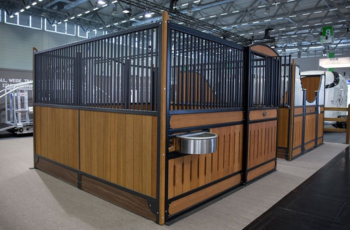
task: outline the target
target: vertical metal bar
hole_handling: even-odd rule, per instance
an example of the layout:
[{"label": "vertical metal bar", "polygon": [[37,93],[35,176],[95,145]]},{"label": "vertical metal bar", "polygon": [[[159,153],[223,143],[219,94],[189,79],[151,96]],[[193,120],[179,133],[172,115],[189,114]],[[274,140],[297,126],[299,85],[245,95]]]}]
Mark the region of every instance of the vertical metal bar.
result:
[{"label": "vertical metal bar", "polygon": [[148,50],[149,42],[149,30],[147,30],[146,33],[146,45],[145,49],[146,53],[146,75],[147,89],[146,98],[147,104],[151,105],[150,104],[150,98],[149,98],[151,94],[150,87],[150,71],[151,67],[150,66]]},{"label": "vertical metal bar", "polygon": [[[180,108],[180,104],[181,100],[180,99],[180,94],[182,97],[183,91],[182,84],[182,80],[180,80],[181,70],[180,71],[181,61],[181,40],[180,33],[176,31],[175,37],[174,39],[176,44],[176,40],[177,42],[177,65],[174,66],[177,70],[177,106],[178,111]],[[181,93],[180,91],[181,88]],[[174,33],[174,30],[173,31]]]},{"label": "vertical metal bar", "polygon": [[315,92],[316,100],[316,106],[315,111],[316,115],[315,126],[315,148],[318,144],[318,129],[319,113],[319,92],[317,91]]},{"label": "vertical metal bar", "polygon": [[201,60],[199,62],[200,76],[201,87],[200,99],[201,109],[205,109],[206,107],[206,102],[205,98],[206,94],[206,87],[205,74],[203,69],[204,65],[204,59],[203,61],[206,51],[204,45],[204,39],[200,38],[199,37],[198,46],[198,52],[199,58],[197,59]]},{"label": "vertical metal bar", "polygon": [[180,54],[182,58],[181,63],[178,68],[181,75],[181,109],[184,110],[185,108],[184,102],[185,98],[184,93],[185,95],[185,91],[184,74],[184,63],[185,57],[184,46],[185,42],[184,33],[180,32],[182,42],[181,47],[181,52]]},{"label": "vertical metal bar", "polygon": [[178,83],[178,79],[176,76],[176,61],[177,47],[176,36],[177,32],[173,30],[170,30],[170,34],[169,36],[171,37],[172,45],[174,48],[172,52],[172,60],[173,58],[171,69],[172,73],[172,79],[173,84],[172,91],[173,104],[172,108],[169,109],[173,110],[176,110],[177,98],[176,98],[178,95],[178,90],[179,86]]},{"label": "vertical metal bar", "polygon": [[[150,53],[151,63],[150,72],[151,76],[151,81],[150,85],[151,89],[150,100],[151,104],[150,109],[151,109],[155,106],[153,105],[154,101],[154,83],[155,79],[154,78],[154,71],[155,71],[153,51],[154,47],[154,31],[150,30],[151,36],[151,44]],[[171,53],[170,54],[171,56]],[[170,66],[169,67],[170,69]]]},{"label": "vertical metal bar", "polygon": [[303,113],[302,117],[303,115],[302,124],[302,138],[301,153],[304,154],[305,152],[305,130],[306,114],[306,92],[307,92],[304,88],[303,90]]}]

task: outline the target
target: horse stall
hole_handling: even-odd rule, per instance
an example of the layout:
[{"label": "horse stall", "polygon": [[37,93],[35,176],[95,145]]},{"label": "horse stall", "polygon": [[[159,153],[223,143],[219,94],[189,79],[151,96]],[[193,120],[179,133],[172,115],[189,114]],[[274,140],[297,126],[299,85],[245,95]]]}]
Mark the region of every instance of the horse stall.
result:
[{"label": "horse stall", "polygon": [[[278,135],[277,147],[278,149],[278,157],[291,160],[322,144],[323,144],[323,131],[324,109],[324,105],[325,83],[324,74],[301,74],[298,66],[293,61],[293,65],[289,67],[291,68],[290,75],[284,75],[281,82],[285,82],[286,96],[291,92],[289,99],[279,108]],[[285,68],[289,68],[287,65]]]},{"label": "horse stall", "polygon": [[162,22],[123,31],[40,52],[34,54],[35,129],[34,140],[34,157],[35,167],[89,193],[95,195],[158,223],[163,224],[237,187],[251,182],[275,170],[276,164],[277,143],[278,93],[281,65],[280,57],[268,47],[260,45],[246,47],[172,23],[164,12]]}]

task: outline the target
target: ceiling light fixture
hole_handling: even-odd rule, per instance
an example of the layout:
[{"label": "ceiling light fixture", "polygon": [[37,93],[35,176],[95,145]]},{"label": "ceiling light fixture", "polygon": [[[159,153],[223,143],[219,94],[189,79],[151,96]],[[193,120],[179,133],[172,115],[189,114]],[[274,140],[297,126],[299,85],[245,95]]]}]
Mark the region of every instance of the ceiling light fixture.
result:
[{"label": "ceiling light fixture", "polygon": [[34,7],[37,3],[38,2],[33,2],[32,4]]},{"label": "ceiling light fixture", "polygon": [[12,18],[15,16],[11,14],[9,17]]},{"label": "ceiling light fixture", "polygon": [[329,9],[329,11],[335,11],[339,9],[337,8],[332,8],[334,9]]},{"label": "ceiling light fixture", "polygon": [[304,16],[309,15],[310,15],[310,13],[305,13],[302,15],[306,15]]},{"label": "ceiling light fixture", "polygon": [[112,4],[119,2],[116,0],[117,1],[112,1]]},{"label": "ceiling light fixture", "polygon": [[106,1],[104,0],[99,0],[98,3],[98,4],[102,5],[106,4]]},{"label": "ceiling light fixture", "polygon": [[108,25],[106,26],[107,28],[111,26],[112,25]]},{"label": "ceiling light fixture", "polygon": [[131,11],[131,9],[129,8],[124,8],[122,12],[126,14],[130,13]]},{"label": "ceiling light fixture", "polygon": [[39,2],[42,2],[44,0],[39,0]]},{"label": "ceiling light fixture", "polygon": [[26,6],[26,9],[28,9],[32,6],[27,5],[29,6]]},{"label": "ceiling light fixture", "polygon": [[67,22],[68,20],[69,19],[65,19],[64,22]]},{"label": "ceiling light fixture", "polygon": [[74,16],[70,18],[72,21],[75,17]]},{"label": "ceiling light fixture", "polygon": [[317,11],[313,13],[315,13],[316,14],[324,12],[322,11]]},{"label": "ceiling light fixture", "polygon": [[94,8],[93,7],[93,11],[95,11],[99,9],[98,7]]},{"label": "ceiling light fixture", "polygon": [[26,10],[22,9],[21,8],[20,12],[24,12]]},{"label": "ceiling light fixture", "polygon": [[145,16],[147,18],[153,17],[152,16],[152,15],[149,11],[145,11],[144,17]]},{"label": "ceiling light fixture", "polygon": [[223,13],[220,15],[224,16],[222,15],[227,15],[227,13]]},{"label": "ceiling light fixture", "polygon": [[82,15],[82,14],[78,14],[77,17],[83,16]]},{"label": "ceiling light fixture", "polygon": [[90,11],[86,11],[85,14],[91,13],[90,12]]},{"label": "ceiling light fixture", "polygon": [[238,10],[234,11],[231,13],[238,13],[240,11]]}]

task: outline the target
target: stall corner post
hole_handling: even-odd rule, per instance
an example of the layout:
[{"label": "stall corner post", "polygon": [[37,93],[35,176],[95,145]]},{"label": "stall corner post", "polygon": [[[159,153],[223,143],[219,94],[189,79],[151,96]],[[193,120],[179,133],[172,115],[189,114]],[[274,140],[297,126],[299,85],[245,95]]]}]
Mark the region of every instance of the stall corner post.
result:
[{"label": "stall corner post", "polygon": [[157,223],[163,225],[165,222],[165,201],[166,193],[165,195],[166,187],[166,149],[167,129],[166,131],[167,123],[167,56],[168,26],[169,16],[167,12],[163,10],[162,14],[161,43],[161,68],[160,91],[160,111],[159,115],[160,123],[159,131],[160,129],[159,142],[159,155],[158,159],[159,163],[158,188],[158,200],[159,208],[158,219]]}]

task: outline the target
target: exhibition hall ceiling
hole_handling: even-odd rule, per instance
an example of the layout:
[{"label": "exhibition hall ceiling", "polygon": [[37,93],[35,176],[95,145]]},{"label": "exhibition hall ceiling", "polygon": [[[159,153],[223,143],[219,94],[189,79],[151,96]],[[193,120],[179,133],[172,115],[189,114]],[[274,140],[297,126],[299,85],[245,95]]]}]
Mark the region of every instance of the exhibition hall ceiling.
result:
[{"label": "exhibition hall ceiling", "polygon": [[[337,56],[350,54],[350,1],[346,0],[193,0],[169,0],[34,0],[1,0],[0,6],[8,15],[24,13],[28,13],[46,18],[51,24],[68,22],[77,24],[85,30],[105,30],[109,32],[114,32],[137,26],[159,21],[161,17],[161,10],[169,11],[172,21],[195,29],[246,45],[257,43],[264,43],[270,46],[274,46],[278,53],[285,55],[291,54],[295,57],[328,56],[329,51]],[[320,43],[323,28],[333,26],[334,39],[332,43]]]}]

